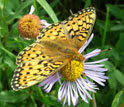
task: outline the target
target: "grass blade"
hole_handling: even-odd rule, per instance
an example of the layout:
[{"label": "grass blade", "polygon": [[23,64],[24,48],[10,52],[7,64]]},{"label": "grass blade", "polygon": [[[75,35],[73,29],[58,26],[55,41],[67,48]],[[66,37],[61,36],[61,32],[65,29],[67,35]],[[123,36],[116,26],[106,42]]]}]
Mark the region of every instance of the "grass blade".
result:
[{"label": "grass blade", "polygon": [[59,21],[57,17],[56,16],[56,15],[50,6],[46,1],[47,0],[37,0],[37,2],[41,5],[51,18],[52,19],[54,23]]},{"label": "grass blade", "polygon": [[102,46],[104,46],[106,39],[107,30],[109,21],[109,8],[107,7],[106,19],[105,24],[104,31],[102,39]]}]

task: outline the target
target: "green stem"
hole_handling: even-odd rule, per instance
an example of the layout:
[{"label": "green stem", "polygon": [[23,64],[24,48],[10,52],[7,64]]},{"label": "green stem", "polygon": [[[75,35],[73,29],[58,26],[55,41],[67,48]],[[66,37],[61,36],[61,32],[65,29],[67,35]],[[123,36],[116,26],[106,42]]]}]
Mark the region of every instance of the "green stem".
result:
[{"label": "green stem", "polygon": [[93,100],[92,99],[93,102],[93,107],[97,107],[95,97],[94,93],[92,94]]},{"label": "green stem", "polygon": [[36,0],[33,1],[33,5],[35,8],[35,12],[37,16],[38,14],[38,12]]},{"label": "green stem", "polygon": [[40,88],[38,88],[39,93],[42,98],[43,96],[43,94]]},{"label": "green stem", "polygon": [[103,36],[102,41],[102,46],[104,46],[106,39],[107,30],[109,21],[109,8],[107,7],[106,19],[105,24]]},{"label": "green stem", "polygon": [[57,17],[56,16],[56,15],[53,10],[47,2],[46,0],[37,0],[37,2],[41,5],[51,18],[53,21],[55,23],[59,21]]},{"label": "green stem", "polygon": [[30,97],[34,105],[34,107],[37,107],[37,105],[33,96],[31,94]]},{"label": "green stem", "polygon": [[8,33],[8,27],[6,19],[5,10],[6,2],[7,1],[3,0],[3,7],[1,13],[1,18],[2,22],[1,20],[1,25],[3,29],[4,30],[1,30],[2,35],[4,35],[4,39],[0,42],[3,43],[3,45],[6,45],[8,36],[9,31]]},{"label": "green stem", "polygon": [[1,51],[2,50],[9,55],[16,59],[16,56],[12,53],[6,49],[2,46],[0,46]]}]

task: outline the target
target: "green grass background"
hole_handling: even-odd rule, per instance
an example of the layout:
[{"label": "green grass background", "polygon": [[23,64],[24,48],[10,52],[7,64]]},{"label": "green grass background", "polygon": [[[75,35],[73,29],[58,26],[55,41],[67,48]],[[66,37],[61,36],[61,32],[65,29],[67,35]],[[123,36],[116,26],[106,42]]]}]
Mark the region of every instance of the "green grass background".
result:
[{"label": "green grass background", "polygon": [[[108,57],[110,59],[104,63],[106,68],[108,68],[108,72],[106,74],[110,79],[105,83],[106,87],[97,86],[101,89],[95,94],[90,93],[93,97],[93,101],[89,99],[89,103],[87,104],[79,98],[79,102],[77,106],[78,107],[124,107],[124,4],[122,0],[47,0],[47,2],[44,0],[0,0],[0,107],[57,107],[62,107],[61,102],[57,102],[57,92],[60,85],[56,84],[51,92],[47,94],[42,91],[42,88],[38,88],[37,85],[17,92],[12,90],[10,84],[14,71],[16,67],[16,57],[21,50],[28,45],[35,41],[22,40],[19,35],[17,28],[18,20],[24,15],[29,13],[30,7],[33,4],[35,8],[35,14],[41,18],[46,20],[50,23],[52,23],[66,19],[67,17],[71,15],[69,11],[71,9],[74,13],[82,9],[87,7],[92,6],[96,8],[97,16],[95,25],[93,31],[95,35],[93,40],[87,48],[86,53],[91,51],[97,48],[103,49],[112,48],[111,51],[101,53],[99,56],[92,58],[92,61]],[[67,105],[64,106],[67,107]]]}]

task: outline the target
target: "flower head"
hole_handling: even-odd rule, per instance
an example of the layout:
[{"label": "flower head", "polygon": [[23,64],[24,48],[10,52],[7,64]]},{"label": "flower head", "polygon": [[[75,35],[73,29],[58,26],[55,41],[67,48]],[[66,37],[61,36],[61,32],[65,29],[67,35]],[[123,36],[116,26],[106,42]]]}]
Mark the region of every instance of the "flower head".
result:
[{"label": "flower head", "polygon": [[19,20],[18,27],[18,29],[22,37],[26,38],[30,38],[28,39],[32,38],[36,38],[39,33],[40,33],[41,27],[41,23],[39,17],[33,14],[28,14],[24,16]]},{"label": "flower head", "polygon": [[[104,82],[109,78],[105,76],[105,71],[107,71],[107,70],[102,63],[101,65],[100,63],[105,61],[108,60],[107,58],[100,60],[92,62],[87,62],[88,59],[95,56],[100,55],[98,54],[102,51],[99,49],[97,49],[87,54],[83,55],[82,56],[82,62],[80,62],[76,60],[72,60],[64,67],[59,71],[50,76],[43,81],[39,86],[44,86],[44,88],[43,88],[47,93],[50,92],[50,91],[55,83],[58,81],[60,83],[60,87],[58,93],[58,99],[59,101],[63,101],[63,107],[67,101],[68,105],[69,106],[70,106],[72,101],[72,103],[75,107],[76,106],[78,102],[78,97],[80,96],[87,104],[88,102],[87,98],[92,99],[91,94],[90,96],[89,91],[95,93],[96,91],[94,90],[98,89],[94,82],[91,82],[90,79],[91,79],[97,83],[103,86],[104,86]],[[91,41],[94,35],[92,34],[90,38],[86,41],[84,45],[80,48],[79,53],[82,53]],[[61,82],[61,78],[64,78],[64,81]]]},{"label": "flower head", "polygon": [[46,28],[50,25],[52,25],[46,22],[48,21],[44,20],[40,20],[40,18],[32,13],[36,10],[35,9],[32,4],[29,14],[25,15],[19,20],[18,25],[18,30],[23,38],[33,39],[37,39],[36,38],[42,29]]}]

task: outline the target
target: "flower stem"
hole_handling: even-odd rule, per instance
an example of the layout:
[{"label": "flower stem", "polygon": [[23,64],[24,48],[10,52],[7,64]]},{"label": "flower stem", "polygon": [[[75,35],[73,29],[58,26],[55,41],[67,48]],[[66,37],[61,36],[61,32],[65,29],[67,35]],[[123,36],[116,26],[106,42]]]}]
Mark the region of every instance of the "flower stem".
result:
[{"label": "flower stem", "polygon": [[41,89],[39,87],[38,89],[39,93],[41,96],[42,98],[43,96],[43,94]]},{"label": "flower stem", "polygon": [[38,15],[38,12],[36,0],[33,0],[33,6],[35,7],[36,15]]},{"label": "flower stem", "polygon": [[92,94],[93,100],[92,99],[93,102],[93,107],[97,107],[95,97],[94,93]]},{"label": "flower stem", "polygon": [[102,46],[104,46],[106,39],[107,30],[109,21],[109,8],[107,7],[106,19],[105,24],[104,31],[102,39]]},{"label": "flower stem", "polygon": [[6,53],[11,56],[15,59],[16,59],[16,56],[12,53],[6,49],[0,44],[0,49],[4,51]]},{"label": "flower stem", "polygon": [[30,97],[34,105],[34,107],[37,107],[37,105],[33,96],[31,94]]}]

